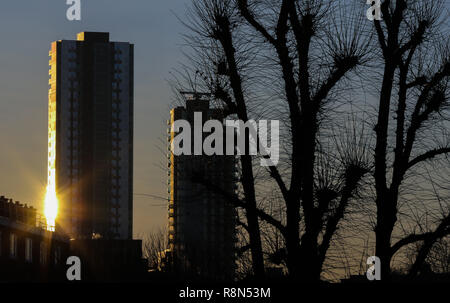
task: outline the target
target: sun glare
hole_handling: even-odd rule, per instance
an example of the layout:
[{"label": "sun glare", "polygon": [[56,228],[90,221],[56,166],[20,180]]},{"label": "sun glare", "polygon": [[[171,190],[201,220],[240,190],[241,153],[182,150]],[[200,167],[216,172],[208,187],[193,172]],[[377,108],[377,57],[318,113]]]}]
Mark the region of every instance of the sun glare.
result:
[{"label": "sun glare", "polygon": [[54,186],[48,185],[46,194],[45,199],[44,214],[46,218],[47,228],[47,229],[51,231],[55,231],[55,223],[58,211],[58,200],[56,195],[56,191]]},{"label": "sun glare", "polygon": [[[49,98],[48,141],[48,170],[46,194],[44,204],[44,215],[46,219],[47,227],[48,231],[55,231],[55,223],[58,212],[58,201],[56,191],[56,98],[55,94],[49,94]],[[51,75],[52,79],[56,79],[56,63],[51,65]],[[56,91],[56,80],[51,83],[51,91]],[[56,49],[52,54],[52,59],[56,59]]]}]

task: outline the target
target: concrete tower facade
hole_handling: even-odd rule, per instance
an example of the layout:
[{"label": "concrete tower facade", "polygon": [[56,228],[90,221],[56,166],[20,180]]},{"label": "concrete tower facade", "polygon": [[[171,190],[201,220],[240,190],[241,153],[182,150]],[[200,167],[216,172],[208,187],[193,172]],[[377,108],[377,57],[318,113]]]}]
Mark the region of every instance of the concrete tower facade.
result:
[{"label": "concrete tower facade", "polygon": [[[222,193],[209,189],[194,179],[194,175],[201,176],[232,196],[235,190],[235,156],[177,155],[169,153],[169,250],[171,254],[175,269],[206,278],[221,280],[228,280],[233,278],[235,266],[235,225],[236,215],[235,210],[231,203],[225,199]],[[169,125],[180,119],[187,120],[191,126],[191,132],[193,136],[194,112],[202,113],[203,124],[206,120],[214,119],[222,121],[224,117],[222,111],[218,109],[210,109],[208,100],[194,96],[186,101],[186,107],[178,107],[171,110]],[[170,131],[169,143],[177,134]]]},{"label": "concrete tower facade", "polygon": [[77,35],[77,40],[61,40],[52,43],[50,52],[49,131],[48,179],[50,184],[54,183],[59,202],[58,224],[67,234],[76,239],[102,238],[111,239],[132,239],[133,186],[133,45],[126,42],[109,42],[109,33],[84,32]]}]

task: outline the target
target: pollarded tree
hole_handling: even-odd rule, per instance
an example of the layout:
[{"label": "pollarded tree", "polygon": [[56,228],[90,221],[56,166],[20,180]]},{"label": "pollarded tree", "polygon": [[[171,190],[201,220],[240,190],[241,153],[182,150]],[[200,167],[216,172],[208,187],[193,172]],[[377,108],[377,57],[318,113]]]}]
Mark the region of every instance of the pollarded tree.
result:
[{"label": "pollarded tree", "polygon": [[[370,169],[367,153],[368,142],[358,126],[352,127],[339,138],[330,135],[328,127],[333,119],[339,116],[336,107],[346,107],[347,103],[339,100],[354,84],[349,80],[369,60],[373,41],[366,27],[370,24],[360,6],[347,6],[353,1],[284,0],[201,0],[193,2],[186,23],[191,33],[185,36],[192,50],[187,54],[191,62],[189,70],[195,73],[195,77],[181,76],[187,82],[198,76],[201,83],[194,81],[194,88],[210,92],[228,114],[246,122],[251,119],[277,119],[284,122],[281,145],[285,154],[281,165],[269,167],[267,171],[263,171],[255,166],[255,158],[249,155],[240,155],[240,175],[241,195],[228,198],[235,206],[244,210],[246,218],[245,229],[248,233],[254,274],[258,277],[264,277],[264,249],[261,239],[260,221],[273,226],[282,236],[285,244],[283,256],[290,276],[295,279],[319,280],[327,251],[350,202],[357,192],[363,177],[369,173]],[[265,191],[274,187],[279,195],[278,213],[269,211],[264,204]],[[220,187],[211,180],[198,180],[216,191],[221,191]]]},{"label": "pollarded tree", "polygon": [[[389,277],[392,256],[403,246],[419,241],[423,241],[423,249],[419,253],[418,258],[424,260],[433,243],[450,232],[448,203],[441,210],[441,218],[436,220],[436,230],[417,234],[413,227],[410,234],[393,244],[393,238],[401,213],[399,212],[402,190],[406,189],[405,179],[412,175],[416,176],[425,170],[428,162],[440,157],[446,157],[450,152],[449,123],[449,77],[450,73],[448,27],[444,18],[449,16],[445,9],[444,1],[400,0],[394,1],[386,0],[381,3],[382,20],[372,21],[378,38],[379,56],[382,68],[380,85],[377,115],[374,172],[376,195],[377,219],[375,231],[376,237],[376,255],[381,258],[383,280]],[[406,203],[403,207],[414,207],[426,212],[426,210],[417,205],[420,195]],[[421,186],[422,179],[416,186]]]}]

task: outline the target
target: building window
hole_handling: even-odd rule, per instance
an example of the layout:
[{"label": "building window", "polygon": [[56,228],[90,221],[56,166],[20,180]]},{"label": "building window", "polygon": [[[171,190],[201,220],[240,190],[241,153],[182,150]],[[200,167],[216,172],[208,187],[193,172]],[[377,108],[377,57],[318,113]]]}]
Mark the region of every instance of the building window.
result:
[{"label": "building window", "polygon": [[26,238],[25,241],[25,259],[26,261],[31,263],[32,261],[32,243],[33,245],[32,239],[28,238]]},{"label": "building window", "polygon": [[15,258],[17,257],[17,236],[13,233],[11,233],[10,236],[10,257]]},{"label": "building window", "polygon": [[40,262],[43,266],[44,265],[47,263],[47,246],[45,242],[41,242],[40,245]]}]

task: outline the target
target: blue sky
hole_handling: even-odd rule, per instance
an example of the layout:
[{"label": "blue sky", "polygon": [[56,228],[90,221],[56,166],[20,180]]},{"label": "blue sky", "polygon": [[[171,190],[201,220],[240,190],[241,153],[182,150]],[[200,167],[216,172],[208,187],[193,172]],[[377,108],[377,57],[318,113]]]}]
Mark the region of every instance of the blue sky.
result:
[{"label": "blue sky", "polygon": [[[48,52],[52,41],[62,39],[76,39],[76,33],[83,31],[108,31],[112,41],[128,41],[135,44],[135,177],[134,184],[136,193],[144,193],[161,196],[167,196],[166,174],[158,165],[166,160],[157,147],[165,148],[158,138],[165,136],[169,106],[172,94],[166,79],[170,79],[170,73],[183,59],[181,52],[183,26],[175,16],[183,16],[189,0],[82,0],[82,21],[67,21],[66,16],[67,5],[65,0],[16,0],[2,2],[0,12],[0,99],[0,150],[0,194],[40,208],[46,184],[48,64]],[[135,234],[144,233],[158,226],[164,226],[166,222],[166,208],[163,201],[135,195]]]}]

